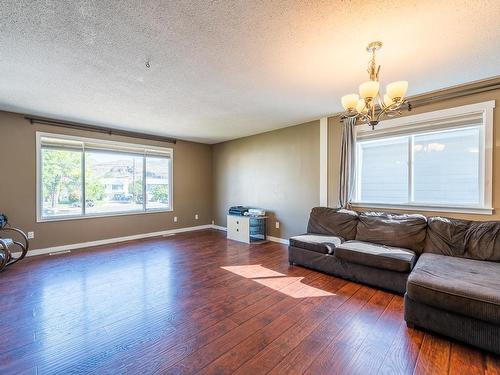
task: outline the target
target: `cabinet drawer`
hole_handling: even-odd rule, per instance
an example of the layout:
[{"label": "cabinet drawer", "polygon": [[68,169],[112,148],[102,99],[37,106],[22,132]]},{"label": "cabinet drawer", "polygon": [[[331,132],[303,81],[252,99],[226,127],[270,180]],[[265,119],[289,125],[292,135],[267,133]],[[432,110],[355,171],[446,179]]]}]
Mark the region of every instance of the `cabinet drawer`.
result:
[{"label": "cabinet drawer", "polygon": [[234,230],[238,229],[241,225],[241,219],[238,217],[229,216],[227,220],[227,227],[228,231],[230,230]]},{"label": "cabinet drawer", "polygon": [[247,217],[229,216],[228,214],[227,221],[227,238],[230,239],[243,242],[249,242],[249,220]]}]

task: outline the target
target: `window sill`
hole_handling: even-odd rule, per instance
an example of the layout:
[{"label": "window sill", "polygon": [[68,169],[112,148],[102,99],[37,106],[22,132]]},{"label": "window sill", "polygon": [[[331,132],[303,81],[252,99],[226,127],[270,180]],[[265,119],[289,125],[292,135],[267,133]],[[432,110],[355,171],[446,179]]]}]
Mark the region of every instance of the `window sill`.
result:
[{"label": "window sill", "polygon": [[373,208],[384,209],[407,210],[418,211],[441,212],[460,213],[471,214],[492,215],[494,210],[491,208],[448,206],[421,205],[401,204],[385,204],[362,202],[352,202],[350,206],[357,208]]},{"label": "window sill", "polygon": [[98,218],[102,218],[122,216],[141,215],[148,214],[173,212],[173,207],[168,209],[153,209],[145,211],[139,211],[119,212],[87,215],[83,216],[82,215],[74,216],[65,216],[43,217],[37,217],[37,223],[54,222],[60,221],[77,220]]}]

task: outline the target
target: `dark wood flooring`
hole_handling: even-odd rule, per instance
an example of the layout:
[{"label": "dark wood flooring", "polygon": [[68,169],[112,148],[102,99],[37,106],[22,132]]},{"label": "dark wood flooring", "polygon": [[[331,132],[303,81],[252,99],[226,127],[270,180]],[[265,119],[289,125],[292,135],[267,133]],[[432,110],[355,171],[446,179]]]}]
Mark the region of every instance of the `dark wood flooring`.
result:
[{"label": "dark wood flooring", "polygon": [[70,254],[29,258],[0,274],[0,374],[133,374],[140,373],[265,374],[500,374],[499,357],[417,330],[407,328],[403,319],[403,300],[400,296],[288,264],[286,246],[274,243],[252,246],[226,240],[224,232],[200,231],[75,251]]}]

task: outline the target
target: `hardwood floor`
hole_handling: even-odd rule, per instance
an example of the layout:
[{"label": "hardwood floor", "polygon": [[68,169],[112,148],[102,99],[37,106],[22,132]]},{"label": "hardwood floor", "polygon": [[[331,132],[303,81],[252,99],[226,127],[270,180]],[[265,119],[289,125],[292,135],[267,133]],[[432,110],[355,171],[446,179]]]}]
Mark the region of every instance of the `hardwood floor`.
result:
[{"label": "hardwood floor", "polygon": [[403,321],[403,297],[288,264],[286,246],[274,243],[252,246],[226,240],[223,232],[202,231],[75,251],[71,254],[30,258],[0,274],[0,374],[132,374],[141,373],[264,374],[500,374],[499,357],[417,330],[407,328]]}]

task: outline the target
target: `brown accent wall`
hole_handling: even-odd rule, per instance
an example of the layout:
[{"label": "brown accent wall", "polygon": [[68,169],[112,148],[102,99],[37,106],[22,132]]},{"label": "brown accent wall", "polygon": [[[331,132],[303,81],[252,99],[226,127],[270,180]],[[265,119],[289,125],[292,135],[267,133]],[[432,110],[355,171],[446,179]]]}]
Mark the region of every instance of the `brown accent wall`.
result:
[{"label": "brown accent wall", "polygon": [[[500,90],[495,90],[487,92],[469,95],[464,97],[451,99],[421,106],[415,108],[410,112],[404,112],[404,116],[411,115],[460,106],[494,100],[496,101],[496,106],[494,110],[494,134],[493,167],[493,206],[495,210],[493,215],[467,214],[440,212],[436,212],[414,211],[429,216],[443,216],[476,220],[500,220]],[[337,203],[339,180],[339,155],[341,131],[340,126],[339,117],[333,117],[329,119],[329,176],[328,180],[329,184],[329,206],[336,207]],[[365,210],[375,210],[367,208]],[[424,94],[421,98],[425,98]]]},{"label": "brown accent wall", "polygon": [[[123,137],[102,135],[94,133],[41,125],[32,125],[19,114],[0,112],[0,211],[8,214],[12,224],[25,230],[35,232],[35,240],[31,241],[34,249],[154,232],[163,230],[209,224],[215,219],[215,225],[226,226],[226,213],[230,206],[240,204],[264,208],[270,214],[268,235],[285,238],[305,231],[310,208],[319,205],[319,121],[294,126],[218,144],[213,146],[181,141],[174,145]],[[36,223],[36,131],[50,132],[121,141],[172,147],[174,151],[174,212],[141,214],[100,218],[92,218],[40,223]],[[483,215],[422,212],[427,215],[439,215],[480,220],[500,220],[500,89],[430,104],[416,108],[408,115],[492,100],[497,100],[494,116],[493,197],[494,215]],[[328,123],[328,206],[337,206],[338,187],[340,128],[339,117],[330,117]],[[280,221],[280,229],[275,228],[275,221]],[[199,221],[194,220],[195,213],[199,213]],[[173,222],[173,216],[178,216],[178,223]]]},{"label": "brown accent wall", "polygon": [[[170,229],[210,224],[212,219],[212,161],[211,145],[180,141],[176,145],[125,137],[111,136],[88,132],[65,129],[42,125],[32,125],[19,114],[0,112],[0,212],[4,212],[8,215],[12,225],[20,227],[26,231],[35,231],[35,239],[30,243],[33,249],[45,248],[55,246],[161,231]],[[40,223],[36,223],[36,131],[49,132],[120,141],[169,147],[174,148],[173,181],[173,212],[139,214],[100,218],[92,218]],[[178,223],[173,222],[173,216],[178,216]],[[193,219],[196,212],[199,216],[199,220]]]},{"label": "brown accent wall", "polygon": [[[213,146],[214,216],[217,225],[226,226],[226,215],[229,207],[235,205],[245,205],[263,208],[270,212],[268,235],[284,238],[305,232],[310,209],[319,204],[319,121],[307,123],[222,143]],[[275,228],[275,220],[280,221],[280,229]]]}]

